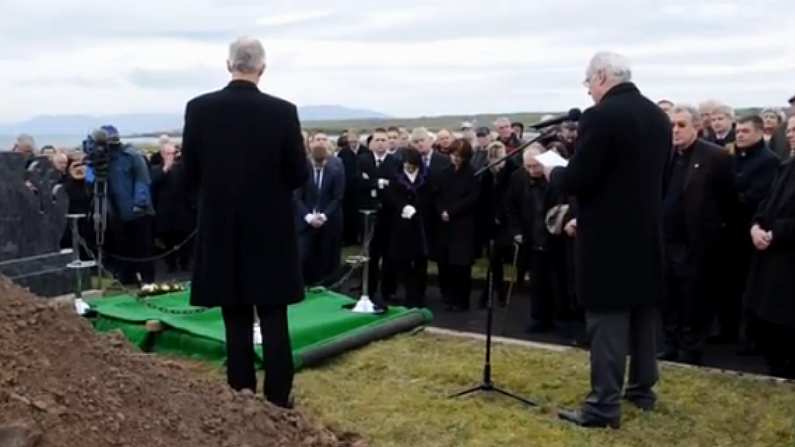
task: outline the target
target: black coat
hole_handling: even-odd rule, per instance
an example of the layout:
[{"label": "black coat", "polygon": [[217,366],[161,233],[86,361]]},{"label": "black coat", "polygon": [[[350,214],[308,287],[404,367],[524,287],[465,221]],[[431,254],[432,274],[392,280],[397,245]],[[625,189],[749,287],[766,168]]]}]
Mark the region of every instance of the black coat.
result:
[{"label": "black coat", "polygon": [[557,168],[552,173],[552,184],[563,193],[574,195],[577,200],[576,277],[577,294],[588,312],[622,311],[660,303],[663,297],[664,283],[664,268],[662,230],[662,207],[664,172],[672,146],[671,120],[655,104],[644,97],[632,83],[625,83],[612,88],[597,105],[585,111],[580,120],[576,150],[567,168]]},{"label": "black coat", "polygon": [[766,147],[764,140],[760,140],[757,144],[745,150],[737,149],[735,153],[735,163],[736,185],[740,207],[738,218],[744,232],[747,229],[751,220],[756,213],[760,203],[769,193],[779,165],[780,161],[774,153]]},{"label": "black coat", "polygon": [[442,153],[436,150],[434,150],[431,155],[430,164],[428,167],[423,166],[424,175],[431,183],[435,187],[437,187],[439,177],[447,168],[451,166],[451,162],[449,156]]},{"label": "black coat", "polygon": [[523,169],[515,172],[512,177],[506,207],[510,236],[523,235],[523,240],[522,244],[530,249],[538,251],[546,250],[549,237],[545,222],[546,211],[554,205],[554,196],[545,178],[535,179],[531,178],[527,171]]},{"label": "black coat", "polygon": [[[388,248],[388,254],[391,259],[397,262],[406,262],[421,259],[426,259],[429,255],[429,243],[427,229],[427,222],[435,213],[431,185],[420,173],[413,185],[404,173],[400,173],[395,181],[390,184],[384,197],[384,212],[389,220],[390,234]],[[405,219],[401,216],[404,208],[407,204],[412,206],[416,209],[416,213],[411,219]]]},{"label": "black coat", "polygon": [[476,214],[476,222],[477,226],[476,235],[476,247],[483,247],[493,237],[496,244],[508,245],[512,243],[508,228],[508,220],[506,206],[512,176],[517,168],[516,163],[507,163],[496,175],[491,171],[486,171],[479,177],[480,193]]},{"label": "black coat", "polygon": [[185,181],[185,169],[183,161],[176,161],[168,172],[163,172],[163,165],[154,165],[151,170],[153,204],[156,212],[155,221],[155,230],[158,235],[171,232],[192,232],[196,226],[195,202],[189,195]]},{"label": "black coat", "polygon": [[289,102],[261,93],[254,84],[244,81],[233,81],[225,89],[193,99],[187,104],[183,140],[183,155],[187,185],[198,192],[198,230],[191,296],[191,305],[211,307],[245,305],[278,306],[298,302],[304,298],[304,287],[300,267],[292,191],[305,182],[308,174],[304,147],[296,107]]},{"label": "black coat", "polygon": [[731,156],[719,146],[703,140],[697,140],[692,147],[688,149],[691,153],[687,172],[685,176],[681,202],[687,239],[686,243],[691,253],[709,257],[709,252],[715,249],[722,235],[734,216],[738,205],[737,196],[735,190],[733,161]]},{"label": "black coat", "polygon": [[463,266],[471,265],[474,261],[475,255],[475,214],[479,193],[479,185],[469,163],[456,170],[452,164],[438,176],[438,191],[436,197],[436,215],[440,216],[445,210],[449,216],[449,222],[443,222],[439,216],[438,240],[436,245],[437,255],[437,261],[449,264]]},{"label": "black coat", "polygon": [[745,301],[758,317],[766,321],[795,329],[795,162],[789,161],[782,166],[775,181],[771,194],[761,205],[754,221],[767,231],[772,231],[773,237],[770,247],[764,251],[756,251],[753,260],[746,293]]}]

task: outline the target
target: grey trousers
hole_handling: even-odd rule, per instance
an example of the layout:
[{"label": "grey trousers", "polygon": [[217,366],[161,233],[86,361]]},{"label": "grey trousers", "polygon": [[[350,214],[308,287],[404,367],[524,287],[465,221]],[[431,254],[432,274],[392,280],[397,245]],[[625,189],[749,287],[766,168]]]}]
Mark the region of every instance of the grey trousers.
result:
[{"label": "grey trousers", "polygon": [[585,414],[598,418],[611,420],[620,418],[621,410],[622,389],[624,384],[626,367],[626,356],[630,356],[629,374],[625,397],[641,405],[653,405],[656,400],[656,395],[652,389],[659,377],[657,362],[656,338],[659,321],[657,308],[645,308],[625,312],[603,313],[586,312],[587,331],[590,342],[591,385],[592,390],[586,399],[582,410]]}]

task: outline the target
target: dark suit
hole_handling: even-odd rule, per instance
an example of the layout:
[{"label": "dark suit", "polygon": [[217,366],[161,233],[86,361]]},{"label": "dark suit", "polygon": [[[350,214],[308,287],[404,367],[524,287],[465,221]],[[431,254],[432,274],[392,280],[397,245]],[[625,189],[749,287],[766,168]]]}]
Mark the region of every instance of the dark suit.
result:
[{"label": "dark suit", "polygon": [[343,241],[346,246],[357,244],[361,226],[360,224],[362,219],[358,212],[359,207],[357,203],[358,199],[357,189],[359,176],[358,169],[358,156],[348,145],[339,150],[336,157],[341,160],[344,167],[345,180],[345,198],[342,205],[343,213]]},{"label": "dark suit", "polygon": [[783,165],[779,171],[770,194],[762,203],[754,220],[763,230],[772,232],[773,238],[770,247],[763,251],[755,250],[747,287],[745,301],[761,323],[761,329],[757,335],[770,366],[771,373],[795,379],[795,356],[792,352],[792,345],[795,340],[795,254],[795,163],[791,160]]},{"label": "dark suit", "polygon": [[[395,180],[401,168],[401,163],[392,155],[387,154],[382,161],[378,162],[374,153],[369,151],[359,156],[360,185],[359,189],[360,197],[359,203],[360,209],[378,210],[375,216],[372,237],[369,248],[369,271],[368,290],[371,297],[376,295],[380,282],[381,288],[379,300],[394,295],[397,287],[396,273],[390,263],[387,255],[390,231],[389,226],[390,220],[382,208],[383,195],[388,185]],[[383,270],[380,268],[383,260]]]},{"label": "dark suit", "polygon": [[667,172],[667,185],[664,206],[665,240],[666,244],[667,290],[665,310],[665,322],[667,349],[672,358],[676,349],[681,351],[684,361],[700,363],[704,343],[708,335],[714,315],[713,306],[724,298],[718,285],[724,280],[720,266],[721,249],[720,242],[737,206],[734,185],[734,170],[731,156],[720,147],[702,140],[697,140],[694,144],[680,152],[674,151]]},{"label": "dark suit", "polygon": [[234,389],[256,389],[252,332],[254,305],[262,322],[263,350],[266,360],[265,396],[273,402],[285,406],[289,396],[293,374],[292,355],[287,328],[286,305],[303,300],[304,290],[299,261],[292,190],[304,182],[307,175],[304,149],[296,107],[289,102],[261,93],[254,83],[233,80],[225,89],[193,99],[187,104],[183,140],[183,153],[187,186],[198,191],[198,229],[190,304],[197,306],[222,306],[226,328],[228,379]]},{"label": "dark suit", "polygon": [[564,193],[574,195],[578,205],[578,232],[576,240],[576,273],[577,293],[586,310],[587,328],[591,344],[591,374],[592,390],[582,410],[588,417],[611,420],[620,417],[621,392],[624,382],[626,355],[631,356],[627,397],[644,403],[656,400],[652,388],[658,379],[655,339],[657,316],[656,306],[662,301],[664,267],[662,231],[662,204],[664,171],[672,145],[671,119],[654,104],[644,97],[632,83],[623,83],[612,88],[598,104],[584,112],[579,123],[577,146],[568,167],[555,169],[551,176],[552,184]]},{"label": "dark suit", "polygon": [[[315,166],[312,162],[308,162],[309,177],[302,188],[295,190],[296,218],[299,228],[299,246],[304,275],[307,284],[317,284],[328,278],[336,272],[340,263],[342,244],[343,212],[342,206],[346,188],[345,172],[340,165],[329,159],[322,167]],[[321,227],[315,228],[306,222],[306,216],[313,213],[324,214],[328,220]]]}]

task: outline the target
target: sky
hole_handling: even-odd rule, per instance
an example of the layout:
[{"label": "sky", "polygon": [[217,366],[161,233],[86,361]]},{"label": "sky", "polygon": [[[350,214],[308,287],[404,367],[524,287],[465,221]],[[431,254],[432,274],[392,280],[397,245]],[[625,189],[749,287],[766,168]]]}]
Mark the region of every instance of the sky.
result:
[{"label": "sky", "polygon": [[529,111],[558,111],[591,104],[582,83],[589,58],[598,50],[623,52],[632,62],[634,80],[649,98],[691,103],[714,98],[738,107],[782,105],[795,93],[795,38],[791,0],[665,0],[451,1],[299,0],[0,0],[0,123],[21,121],[39,114],[181,113],[187,99],[222,87],[228,80],[225,64],[229,43],[240,35],[259,37],[265,46],[268,67],[260,89],[301,105],[337,104],[355,108],[367,108],[398,117]]}]

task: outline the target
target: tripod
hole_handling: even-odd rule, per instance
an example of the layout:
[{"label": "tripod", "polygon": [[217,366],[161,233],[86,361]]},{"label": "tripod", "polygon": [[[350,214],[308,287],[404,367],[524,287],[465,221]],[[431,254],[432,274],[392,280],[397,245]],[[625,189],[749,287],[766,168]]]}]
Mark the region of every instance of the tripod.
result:
[{"label": "tripod", "polygon": [[[495,385],[492,379],[491,360],[494,305],[494,298],[493,275],[490,261],[487,271],[487,285],[488,289],[487,312],[486,343],[485,361],[483,371],[483,376],[480,384],[450,396],[450,398],[458,398],[478,392],[493,392],[511,398],[529,406],[538,406],[536,402],[527,399],[500,388]],[[493,238],[489,241],[488,250],[488,259],[491,260],[494,249],[494,241]]]},{"label": "tripod", "polygon": [[105,234],[107,227],[108,205],[107,190],[108,192],[108,183],[106,177],[96,177],[94,184],[94,212],[93,217],[96,240],[97,256],[96,262],[100,284],[100,288],[104,290],[103,281],[104,266],[103,261],[103,249],[105,241]]},{"label": "tripod", "polygon": [[[492,379],[491,361],[494,308],[494,289],[493,285],[494,281],[492,267],[492,256],[494,252],[494,235],[492,234],[489,241],[487,253],[488,251],[489,266],[487,270],[487,285],[488,289],[487,310],[486,341],[486,348],[482,382],[478,385],[450,396],[450,398],[458,398],[478,392],[493,392],[511,398],[529,406],[538,406],[537,402],[524,398],[502,389],[496,386]],[[539,136],[524,144],[514,152],[480,169],[474,176],[479,177],[485,172],[495,166],[505,162],[509,159],[523,153],[529,146],[547,136],[548,135],[542,132]]]}]

